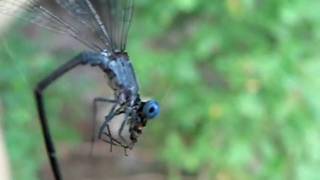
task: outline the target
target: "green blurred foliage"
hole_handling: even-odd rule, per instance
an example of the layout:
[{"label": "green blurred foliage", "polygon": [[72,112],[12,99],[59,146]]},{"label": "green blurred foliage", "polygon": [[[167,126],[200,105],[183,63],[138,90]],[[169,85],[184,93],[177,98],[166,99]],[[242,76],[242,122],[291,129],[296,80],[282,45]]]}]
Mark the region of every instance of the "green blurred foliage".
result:
[{"label": "green blurred foliage", "polygon": [[[133,61],[142,89],[142,96],[159,98],[162,108],[162,113],[160,119],[149,124],[144,133],[147,145],[155,149],[162,161],[167,165],[169,174],[174,179],[179,178],[182,173],[200,177],[207,176],[212,179],[319,179],[320,157],[320,124],[319,120],[320,96],[320,52],[318,48],[320,44],[320,16],[318,12],[320,1],[316,0],[305,1],[301,0],[227,0],[220,1],[172,0],[158,1],[136,0],[135,16],[129,38],[128,51]],[[36,82],[40,74],[56,66],[51,64],[56,57],[40,53],[34,45],[24,44],[17,38],[9,38],[10,50],[5,42],[0,54],[1,74],[0,78],[1,100],[5,103],[6,134],[13,165],[20,177],[26,176],[39,166],[33,155],[25,157],[27,151],[32,154],[41,141],[38,132],[30,132],[25,128],[40,128],[35,123],[35,109],[29,104],[33,104],[32,93],[29,81]],[[53,100],[49,106],[58,107],[60,102]],[[63,93],[65,89],[54,91],[52,96]],[[27,169],[20,164],[29,164]],[[34,59],[29,61],[22,59]]]},{"label": "green blurred foliage", "polygon": [[[158,147],[162,157],[169,167],[199,176],[206,173],[218,179],[320,179],[320,174],[316,171],[320,166],[319,120],[320,80],[319,42],[320,20],[317,10],[320,6],[319,1],[255,0],[195,1],[138,1],[136,14],[129,51],[133,59],[145,93],[151,96],[155,94],[161,101],[163,110],[161,119],[148,130],[154,137],[153,143]],[[140,34],[143,26],[144,33]]]}]

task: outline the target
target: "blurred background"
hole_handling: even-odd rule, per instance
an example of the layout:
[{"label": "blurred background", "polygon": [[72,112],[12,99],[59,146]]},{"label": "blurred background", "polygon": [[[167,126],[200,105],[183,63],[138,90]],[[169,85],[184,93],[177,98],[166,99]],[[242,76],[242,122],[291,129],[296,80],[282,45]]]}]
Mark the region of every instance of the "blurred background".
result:
[{"label": "blurred background", "polygon": [[[128,51],[133,63],[140,83],[142,96],[146,98],[153,97],[159,100],[162,107],[162,113],[160,118],[148,124],[134,150],[129,152],[129,156],[125,157],[122,149],[116,147],[111,154],[108,144],[96,142],[93,156],[89,156],[92,118],[91,103],[95,96],[111,96],[102,72],[94,68],[82,67],[73,71],[53,85],[46,93],[47,112],[65,177],[69,179],[195,179],[203,180],[212,179],[222,180],[243,179],[292,179],[315,180],[320,179],[320,60],[320,0],[222,0],[218,1],[206,0],[169,0],[157,1],[135,0],[135,14],[128,41]],[[29,24],[12,19],[8,21],[2,17],[1,21],[0,52],[0,116],[1,120],[0,161],[7,164],[0,175],[10,174],[9,166],[11,170],[11,179],[28,180],[52,179],[40,130],[33,94],[33,87],[45,76],[85,48],[70,38],[44,31]],[[101,105],[100,111],[107,110],[106,106]]]}]

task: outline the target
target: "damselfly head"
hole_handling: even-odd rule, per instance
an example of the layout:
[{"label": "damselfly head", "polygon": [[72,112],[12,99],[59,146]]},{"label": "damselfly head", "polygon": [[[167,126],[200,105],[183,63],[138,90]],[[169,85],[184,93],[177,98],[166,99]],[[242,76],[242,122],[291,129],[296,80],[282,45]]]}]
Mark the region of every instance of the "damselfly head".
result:
[{"label": "damselfly head", "polygon": [[160,112],[160,107],[159,103],[155,100],[148,100],[150,101],[141,102],[140,107],[138,110],[136,120],[134,121],[133,122],[132,126],[129,131],[130,131],[130,140],[133,142],[131,143],[136,143],[139,136],[141,135],[144,128],[149,120],[153,120],[155,118],[159,116]]},{"label": "damselfly head", "polygon": [[143,103],[142,111],[142,114],[146,119],[151,120],[157,117],[160,113],[160,107],[159,103],[155,100],[150,100]]}]

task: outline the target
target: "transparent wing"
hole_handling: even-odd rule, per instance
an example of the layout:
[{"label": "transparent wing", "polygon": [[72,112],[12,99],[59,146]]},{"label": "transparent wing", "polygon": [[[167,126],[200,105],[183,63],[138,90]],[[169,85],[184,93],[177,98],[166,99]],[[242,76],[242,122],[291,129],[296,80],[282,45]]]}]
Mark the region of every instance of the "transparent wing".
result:
[{"label": "transparent wing", "polygon": [[104,25],[101,20],[99,15],[97,13],[92,4],[89,0],[56,0],[57,3],[66,10],[69,14],[75,18],[74,20],[79,22],[83,25],[82,26],[81,28],[85,28],[89,29],[90,32],[92,32],[96,39],[101,41],[106,47],[107,49],[111,50],[112,46],[110,45],[111,41],[111,39]]},{"label": "transparent wing", "polygon": [[97,9],[98,12],[101,16],[102,21],[105,22],[107,31],[110,37],[113,51],[121,51],[121,52],[125,51],[127,41],[128,33],[131,24],[133,13],[133,0],[95,0]]},{"label": "transparent wing", "polygon": [[63,9],[69,13],[69,16],[62,18],[56,15],[40,4],[39,0],[0,0],[0,13],[20,18],[59,33],[67,34],[76,39],[88,47],[96,51],[108,50],[110,52],[121,52],[125,51],[127,41],[128,31],[132,20],[133,10],[133,0],[55,0]]},{"label": "transparent wing", "polygon": [[0,13],[6,15],[11,16],[25,20],[55,32],[69,35],[75,39],[79,41],[91,49],[96,51],[100,51],[105,49],[105,45],[96,41],[97,40],[93,37],[97,34],[90,31],[84,30],[85,28],[80,27],[84,23],[73,21],[67,21],[57,16],[47,9],[42,6],[37,0],[0,0]]}]

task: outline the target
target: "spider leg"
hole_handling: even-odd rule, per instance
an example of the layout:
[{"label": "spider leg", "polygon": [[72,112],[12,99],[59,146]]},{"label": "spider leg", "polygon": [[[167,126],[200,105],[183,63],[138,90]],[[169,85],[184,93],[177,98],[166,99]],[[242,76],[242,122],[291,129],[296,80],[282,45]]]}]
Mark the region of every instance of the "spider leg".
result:
[{"label": "spider leg", "polygon": [[34,92],[38,113],[42,131],[48,156],[53,173],[55,180],[62,180],[62,176],[60,170],[55,148],[51,135],[48,123],[43,96],[43,94],[48,87],[59,78],[63,76],[63,75],[76,67],[80,65],[85,65],[89,64],[93,66],[96,66],[100,64],[103,57],[100,56],[95,53],[85,52],[75,57],[54,71],[48,76],[38,83],[34,90]]}]

